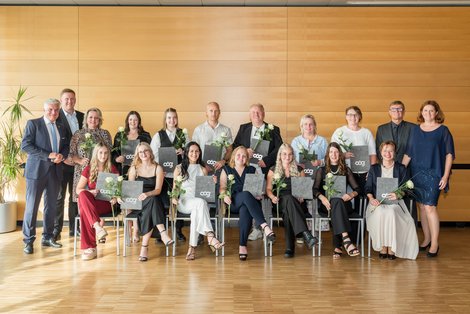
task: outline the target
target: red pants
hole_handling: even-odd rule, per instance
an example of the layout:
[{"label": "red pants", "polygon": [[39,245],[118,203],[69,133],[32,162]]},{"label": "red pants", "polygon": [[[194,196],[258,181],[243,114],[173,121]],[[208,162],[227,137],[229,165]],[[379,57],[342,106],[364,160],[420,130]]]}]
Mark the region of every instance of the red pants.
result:
[{"label": "red pants", "polygon": [[78,201],[80,217],[80,230],[81,234],[80,239],[81,245],[81,249],[94,248],[96,247],[96,235],[95,228],[93,228],[93,224],[100,221],[99,215],[110,213],[112,210],[111,205],[109,201],[96,200],[92,193],[88,191],[82,191],[78,196]]}]

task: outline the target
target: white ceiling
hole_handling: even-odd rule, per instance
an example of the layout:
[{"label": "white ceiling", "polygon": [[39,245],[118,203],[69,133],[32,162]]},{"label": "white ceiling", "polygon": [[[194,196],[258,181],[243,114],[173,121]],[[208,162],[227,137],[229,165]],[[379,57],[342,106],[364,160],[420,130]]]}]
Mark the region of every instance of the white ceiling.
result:
[{"label": "white ceiling", "polygon": [[122,6],[470,6],[470,0],[372,0],[0,0],[0,5],[63,5],[80,6],[99,5]]}]

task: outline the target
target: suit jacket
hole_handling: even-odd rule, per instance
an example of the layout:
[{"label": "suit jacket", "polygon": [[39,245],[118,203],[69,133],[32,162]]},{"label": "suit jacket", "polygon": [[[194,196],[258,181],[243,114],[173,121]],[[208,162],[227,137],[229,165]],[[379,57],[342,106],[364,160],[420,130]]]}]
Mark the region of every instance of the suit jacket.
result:
[{"label": "suit jacket", "polygon": [[[25,175],[26,179],[38,179],[44,177],[52,166],[57,172],[58,178],[62,178],[63,163],[55,164],[49,159],[49,155],[52,151],[52,148],[49,135],[46,124],[43,117],[34,119],[28,121],[26,126],[21,145],[21,149],[28,154],[24,175]],[[60,121],[56,121],[56,125],[59,133],[58,135],[60,139],[59,146],[59,153],[65,157],[68,156],[70,143],[69,134],[70,133],[64,125]]]},{"label": "suit jacket", "polygon": [[[398,135],[395,160],[401,163],[406,150],[407,145],[411,130],[415,125],[415,124],[406,121],[402,121],[398,130]],[[376,137],[376,142],[377,156],[381,157],[379,149],[382,142],[389,140],[393,140],[392,126],[393,122],[391,121],[387,123],[379,126],[377,130]]]},{"label": "suit jacket", "polygon": [[[278,150],[282,143],[283,143],[279,127],[275,126],[274,125],[274,129],[270,131],[271,137],[270,145],[269,146],[268,155],[263,158],[263,160],[267,167],[262,168],[263,173],[267,173],[272,166],[275,165]],[[253,126],[251,122],[241,125],[233,143],[233,149],[242,145],[249,149],[251,142],[251,134]],[[268,127],[268,123],[264,123],[266,128]]]},{"label": "suit jacket", "polygon": [[[382,176],[382,168],[380,163],[371,166],[368,174],[366,183],[365,188],[365,194],[372,193],[376,199],[377,183],[377,178]],[[401,185],[409,179],[409,173],[406,167],[399,162],[395,162],[393,172],[393,177],[398,179],[398,184]]]},{"label": "suit jacket", "polygon": [[[69,140],[70,142],[72,135],[73,137],[73,132],[72,132],[69,124],[64,111],[63,108],[59,111],[59,116],[57,120],[61,122],[68,130],[70,134],[70,136]],[[75,111],[79,126],[79,129],[83,129],[84,113],[79,111]]]}]

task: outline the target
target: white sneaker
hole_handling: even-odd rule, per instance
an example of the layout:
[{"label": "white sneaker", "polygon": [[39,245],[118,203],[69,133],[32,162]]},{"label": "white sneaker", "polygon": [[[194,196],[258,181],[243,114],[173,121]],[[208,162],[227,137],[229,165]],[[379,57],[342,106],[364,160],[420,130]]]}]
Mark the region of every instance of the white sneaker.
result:
[{"label": "white sneaker", "polygon": [[248,237],[248,240],[253,241],[264,238],[263,237],[263,233],[260,229],[256,228],[253,228],[251,232]]},{"label": "white sneaker", "polygon": [[82,254],[82,260],[91,260],[97,258],[97,252],[96,248],[87,248],[89,249],[85,249]]}]

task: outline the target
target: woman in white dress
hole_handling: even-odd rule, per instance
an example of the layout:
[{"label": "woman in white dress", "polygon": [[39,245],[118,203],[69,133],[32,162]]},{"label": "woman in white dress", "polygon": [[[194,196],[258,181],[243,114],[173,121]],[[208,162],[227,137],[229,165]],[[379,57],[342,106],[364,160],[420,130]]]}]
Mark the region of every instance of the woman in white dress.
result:
[{"label": "woman in white dress", "polygon": [[[174,198],[172,201],[177,207],[178,211],[184,214],[190,214],[191,223],[190,228],[189,248],[186,257],[187,260],[195,260],[195,249],[197,245],[199,234],[206,235],[208,240],[208,244],[212,251],[218,250],[222,248],[224,244],[219,241],[215,236],[210,220],[209,208],[205,199],[195,197],[196,179],[197,176],[203,176],[207,175],[207,171],[202,161],[200,145],[195,142],[189,142],[185,148],[181,164],[177,166],[174,172],[174,178],[181,176],[183,181],[181,186],[185,193],[181,195],[179,199]],[[173,189],[175,188],[178,179],[174,180]]]},{"label": "woman in white dress", "polygon": [[405,167],[394,160],[396,147],[393,141],[387,141],[380,144],[381,163],[371,166],[366,182],[365,191],[369,200],[369,204],[366,212],[367,228],[372,240],[373,249],[379,252],[379,258],[392,260],[397,257],[411,259],[416,259],[418,252],[418,240],[414,221],[400,195],[393,193],[388,194],[388,200],[398,200],[397,204],[380,204],[381,198],[376,195],[377,189],[377,177],[398,178],[399,186],[408,180],[408,175]]}]

